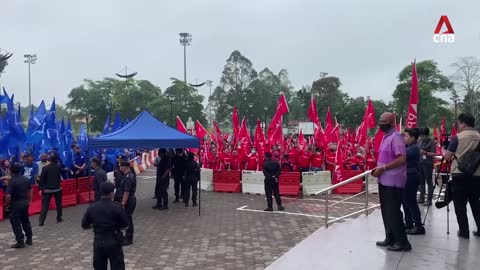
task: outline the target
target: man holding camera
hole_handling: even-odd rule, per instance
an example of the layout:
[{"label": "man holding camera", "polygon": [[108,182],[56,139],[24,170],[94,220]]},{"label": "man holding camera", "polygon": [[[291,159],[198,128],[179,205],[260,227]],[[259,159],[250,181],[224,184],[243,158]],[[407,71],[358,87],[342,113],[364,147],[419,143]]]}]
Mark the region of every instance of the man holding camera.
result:
[{"label": "man holding camera", "polygon": [[458,236],[465,239],[469,239],[470,234],[467,213],[467,201],[472,209],[473,216],[477,226],[477,231],[473,234],[480,238],[480,167],[477,167],[471,176],[460,170],[460,161],[473,151],[478,151],[478,146],[480,142],[480,134],[474,129],[475,119],[470,113],[461,113],[457,119],[459,133],[452,138],[447,150],[443,152],[444,159],[451,162],[451,172],[452,180],[451,185],[456,216],[459,227]]}]

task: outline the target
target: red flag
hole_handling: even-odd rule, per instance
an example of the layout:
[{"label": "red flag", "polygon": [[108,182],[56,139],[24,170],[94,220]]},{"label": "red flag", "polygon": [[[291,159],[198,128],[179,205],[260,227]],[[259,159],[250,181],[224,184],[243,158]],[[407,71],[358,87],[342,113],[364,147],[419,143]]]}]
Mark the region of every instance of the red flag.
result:
[{"label": "red flag", "polygon": [[255,147],[258,153],[261,155],[265,152],[265,146],[266,142],[265,137],[263,133],[263,129],[262,129],[260,120],[257,120],[257,124],[255,132],[255,136],[254,140]]},{"label": "red flag", "polygon": [[340,142],[339,143],[337,146],[337,149],[335,161],[334,175],[333,178],[334,184],[344,181],[344,166],[342,146]]},{"label": "red flag", "polygon": [[444,142],[442,141],[446,140],[447,133],[446,132],[445,119],[443,116],[441,120],[440,134],[441,138],[441,142]]},{"label": "red flag", "polygon": [[305,139],[303,134],[302,129],[300,129],[299,134],[298,140],[298,144],[300,148],[300,150],[304,151],[307,145],[307,143]]},{"label": "red flag", "polygon": [[402,117],[401,117],[399,122],[397,126],[397,131],[400,132],[401,132],[402,128],[402,124],[403,120]]},{"label": "red flag", "polygon": [[216,141],[218,146],[218,150],[221,152],[223,152],[223,139],[221,131],[216,122],[217,121],[213,121],[213,125],[215,130],[216,136]]},{"label": "red flag", "polygon": [[187,130],[180,117],[178,116],[177,115],[176,120],[177,130],[184,133],[187,133]]},{"label": "red flag", "polygon": [[250,142],[251,142],[249,133],[247,128],[246,119],[247,118],[243,117],[242,122],[238,136],[238,138],[241,143],[242,149],[246,152],[244,153],[249,153],[250,151]]},{"label": "red flag", "polygon": [[196,120],[195,125],[196,137],[201,138],[199,139],[204,139],[204,138],[208,133],[206,129],[203,126],[198,120]]},{"label": "red flag", "polygon": [[417,107],[419,102],[418,83],[416,65],[415,60],[412,66],[412,68],[411,91],[407,117],[406,122],[406,127],[409,128],[416,128],[417,126]]},{"label": "red flag", "polygon": [[308,118],[313,122],[314,126],[314,130],[319,129],[321,129],[323,133],[323,127],[322,129],[321,123],[318,116],[317,109],[316,100],[314,96],[313,97],[312,95],[311,100],[308,110]]},{"label": "red flag", "polygon": [[379,129],[378,128],[374,138],[374,151],[375,157],[377,160],[378,156],[379,150],[381,143],[383,139],[384,133]]},{"label": "red flag", "polygon": [[233,142],[235,146],[237,141],[239,130],[239,124],[238,111],[236,106],[234,106],[234,110],[232,115],[233,133]]},{"label": "red flag", "polygon": [[270,145],[274,145],[283,142],[283,133],[282,129],[283,119],[283,115],[289,111],[288,105],[285,97],[283,93],[281,93],[279,100],[278,100],[276,112],[269,126],[267,131],[268,135],[268,141]]},{"label": "red flag", "polygon": [[394,122],[395,127],[397,127],[397,121],[396,114],[397,113],[393,112]]},{"label": "red flag", "polygon": [[366,121],[367,125],[365,126],[369,129],[372,129],[376,127],[376,122],[375,111],[373,103],[371,99],[369,99],[368,102],[367,108],[366,108],[364,117],[364,121]]},{"label": "red flag", "polygon": [[338,142],[339,138],[339,125],[337,125],[331,130],[330,134],[327,134],[326,139],[327,140],[326,143],[328,144],[334,142]]},{"label": "red flag", "polygon": [[325,133],[328,137],[331,132],[333,128],[333,126],[331,114],[330,107],[328,107],[327,112],[327,114],[325,124]]},{"label": "red flag", "polygon": [[440,141],[440,139],[438,131],[436,126],[434,123],[434,129],[433,134],[434,132],[434,137],[437,138],[438,141]]},{"label": "red flag", "polygon": [[452,126],[451,134],[450,138],[453,138],[455,135],[456,137],[457,131],[454,123]]}]

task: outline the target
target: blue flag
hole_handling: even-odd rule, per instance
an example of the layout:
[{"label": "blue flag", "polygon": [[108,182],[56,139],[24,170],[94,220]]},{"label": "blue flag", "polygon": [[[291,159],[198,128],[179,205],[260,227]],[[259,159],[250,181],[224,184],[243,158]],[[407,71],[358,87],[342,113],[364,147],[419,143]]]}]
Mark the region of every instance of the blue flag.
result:
[{"label": "blue flag", "polygon": [[[42,101],[38,108],[33,116],[33,118],[31,114],[28,124],[27,130],[27,134],[28,142],[32,144],[33,145],[37,145],[39,146],[44,138],[44,130],[45,120],[47,113],[45,107],[44,101]],[[32,109],[33,111],[33,106]]]},{"label": "blue flag", "polygon": [[110,125],[110,113],[107,117],[104,127],[103,132],[102,134],[105,135],[109,133]]},{"label": "blue flag", "polygon": [[44,131],[44,140],[45,146],[47,149],[51,149],[56,148],[58,149],[59,145],[58,130],[56,122],[56,115],[55,100],[54,98],[50,109],[45,120]]}]

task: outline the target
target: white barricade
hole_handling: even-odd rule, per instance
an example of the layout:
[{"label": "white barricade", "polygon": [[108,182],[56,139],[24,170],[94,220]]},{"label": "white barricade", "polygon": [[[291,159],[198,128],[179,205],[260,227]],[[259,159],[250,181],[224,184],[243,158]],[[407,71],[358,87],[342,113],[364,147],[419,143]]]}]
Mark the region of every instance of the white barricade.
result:
[{"label": "white barricade", "polygon": [[375,177],[371,175],[367,175],[367,179],[368,183],[369,194],[378,194],[378,179]]},{"label": "white barricade", "polygon": [[306,195],[313,195],[318,192],[322,190],[331,186],[331,172],[329,171],[317,171],[315,172],[303,172],[302,175],[303,194]]},{"label": "white barricade", "polygon": [[208,191],[212,191],[214,190],[213,181],[213,169],[201,168],[201,184],[201,190]]},{"label": "white barricade", "polygon": [[138,175],[139,174],[144,171],[140,171],[138,164],[136,159],[132,159],[134,160],[130,160],[131,167],[134,169],[135,173],[136,174]]},{"label": "white barricade", "polygon": [[150,162],[149,158],[149,154],[145,153],[143,153],[142,156],[142,163],[146,165],[147,168],[151,166],[152,164]]},{"label": "white barricade", "polygon": [[155,157],[155,153],[154,150],[151,150],[149,153],[149,160],[151,164],[154,164]]},{"label": "white barricade", "polygon": [[242,170],[242,193],[256,194],[265,195],[264,181],[264,177],[263,172],[259,171]]},{"label": "white barricade", "polygon": [[[141,157],[139,156],[138,156],[136,161],[137,165],[137,169],[138,168],[140,173],[141,173],[147,169],[147,167],[145,163],[141,161]],[[138,165],[139,164],[141,165]]]}]

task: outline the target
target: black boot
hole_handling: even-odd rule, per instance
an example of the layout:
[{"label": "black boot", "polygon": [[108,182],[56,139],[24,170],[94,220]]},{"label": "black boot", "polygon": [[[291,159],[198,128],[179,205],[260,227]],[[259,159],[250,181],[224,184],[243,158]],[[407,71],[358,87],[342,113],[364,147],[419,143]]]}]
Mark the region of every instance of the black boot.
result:
[{"label": "black boot", "polygon": [[397,244],[391,245],[387,247],[387,250],[392,251],[398,251],[396,252],[403,251],[411,251],[412,249],[412,248],[411,244],[407,241],[404,245]]},{"label": "black boot", "polygon": [[32,238],[28,238],[27,237],[26,244],[31,246],[33,243]]},{"label": "black boot", "polygon": [[273,208],[271,207],[266,207],[268,208],[264,209],[264,211],[272,212],[273,210]]},{"label": "black boot", "polygon": [[378,241],[377,240],[376,245],[381,247],[385,247],[389,246],[393,244],[393,242],[387,239],[386,239],[382,241]]},{"label": "black boot", "polygon": [[423,235],[427,232],[425,232],[425,228],[422,226],[417,226],[413,227],[413,228],[406,231],[406,234],[411,235]]},{"label": "black boot", "polygon": [[278,205],[278,210],[281,211],[285,210],[285,206],[284,208],[281,204],[279,207]]},{"label": "black boot", "polygon": [[11,248],[16,249],[25,248],[25,244],[22,242],[17,242],[17,243],[11,246]]}]

